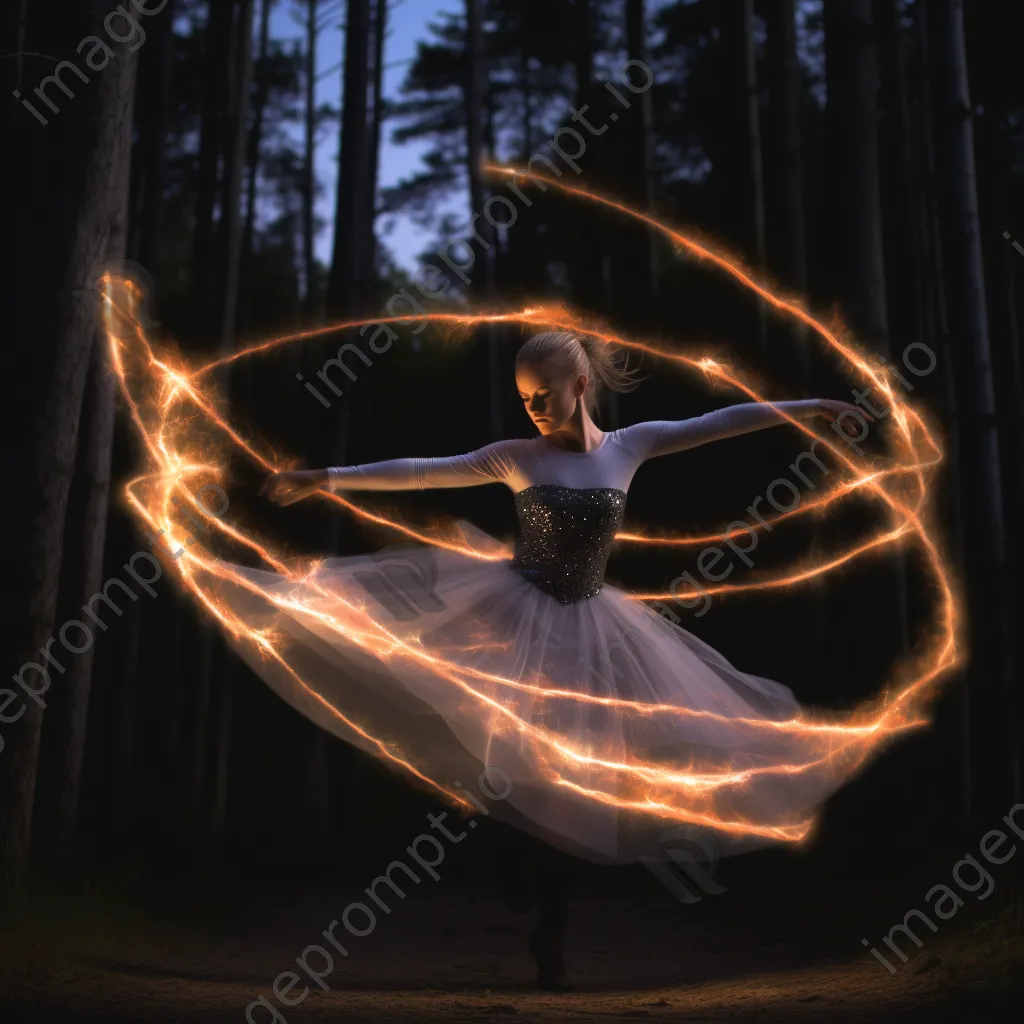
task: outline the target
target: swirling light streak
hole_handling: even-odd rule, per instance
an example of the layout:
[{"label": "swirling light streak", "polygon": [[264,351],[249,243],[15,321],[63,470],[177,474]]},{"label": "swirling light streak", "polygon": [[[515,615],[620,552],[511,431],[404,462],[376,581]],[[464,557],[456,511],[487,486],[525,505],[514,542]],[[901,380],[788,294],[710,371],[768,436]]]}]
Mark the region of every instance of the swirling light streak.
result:
[{"label": "swirling light streak", "polygon": [[[295,463],[258,450],[216,411],[217,397],[207,379],[213,370],[285,345],[368,323],[409,323],[410,316],[354,321],[264,341],[196,368],[177,367],[153,350],[136,310],[140,294],[133,283],[110,276],[104,279],[105,310],[112,365],[154,471],[130,481],[124,490],[130,507],[154,535],[174,540],[183,528],[173,519],[172,500],[179,494],[221,535],[253,552],[308,597],[302,600],[268,591],[220,560],[181,539],[172,563],[185,586],[235,640],[282,667],[289,679],[388,761],[445,794],[452,802],[468,808],[467,801],[326,701],[300,677],[281,651],[288,638],[254,628],[233,614],[205,577],[232,582],[299,619],[310,618],[336,635],[384,660],[402,658],[424,664],[489,713],[493,731],[517,733],[528,745],[539,771],[554,783],[597,803],[714,828],[727,833],[797,842],[809,836],[814,820],[755,822],[729,813],[729,802],[715,797],[744,790],[756,777],[830,769],[834,778],[845,778],[893,734],[928,723],[920,706],[931,685],[956,662],[957,610],[949,575],[921,516],[928,493],[925,471],[937,465],[943,455],[919,413],[900,401],[887,379],[887,370],[875,366],[795,304],[774,295],[729,258],[619,202],[527,171],[513,170],[520,177],[531,178],[640,220],[662,232],[679,248],[708,261],[780,309],[807,324],[856,371],[870,380],[889,399],[901,461],[865,472],[832,442],[821,442],[854,475],[811,502],[766,521],[768,525],[828,507],[860,489],[883,501],[897,521],[895,526],[831,558],[789,574],[713,589],[722,593],[794,586],[911,535],[920,543],[939,586],[942,601],[941,634],[905,681],[845,716],[829,721],[808,714],[785,721],[740,718],[671,705],[659,705],[563,689],[539,677],[534,683],[491,674],[427,650],[416,636],[406,640],[391,632],[365,609],[319,583],[316,560],[290,566],[268,545],[211,515],[184,484],[195,477],[222,478],[227,460],[203,458],[184,426],[186,404],[265,472],[277,471]],[[715,765],[667,766],[573,745],[569,738],[521,719],[514,699],[493,697],[479,686],[528,694],[540,703],[553,700],[610,707],[625,715],[699,717],[760,732],[784,733],[806,749],[802,760],[743,768]],[[535,306],[516,312],[426,315],[425,319],[462,331],[487,322],[556,327],[587,333],[606,342],[673,361],[725,383],[757,401],[767,401],[716,359],[690,357],[662,345],[623,338],[557,307]],[[498,544],[488,550],[415,529],[326,492],[322,496],[369,522],[451,551],[486,560],[506,560],[511,552]],[[617,539],[639,543],[682,546],[726,540],[746,529],[703,537],[660,537],[622,532]],[[882,485],[909,475],[917,481],[917,493],[906,503]],[[145,407],[158,413],[151,424],[132,389],[149,385],[157,394]],[[815,432],[780,411],[781,416],[812,438]],[[125,365],[125,355],[142,364],[136,374]],[[633,594],[636,601],[681,595]],[[589,785],[564,775],[586,771]],[[504,646],[487,640],[472,650]],[[120,336],[118,326],[128,326],[131,340]],[[327,601],[333,613],[315,606]]]},{"label": "swirling light streak", "polygon": [[[678,249],[713,265],[781,312],[793,317],[812,330],[855,371],[872,382],[886,396],[905,453],[909,455],[911,466],[919,461],[913,435],[916,430],[931,453],[931,459],[940,460],[942,452],[920,414],[906,402],[901,401],[887,379],[888,367],[874,365],[851,344],[842,340],[836,330],[831,330],[810,314],[796,301],[783,298],[758,281],[735,259],[674,229],[647,213],[608,197],[526,169],[488,164],[484,169],[491,174],[508,174],[537,183],[601,206],[644,223],[664,236]],[[939,589],[942,603],[942,634],[935,646],[932,663],[919,677],[903,684],[891,703],[893,708],[903,707],[957,662],[956,646],[959,617],[949,570],[918,513],[927,498],[928,488],[921,467],[917,467],[915,474],[918,484],[919,505],[912,513],[875,482],[867,486],[895,512],[904,513],[925,553]],[[745,385],[714,359],[706,357],[700,361],[702,368],[738,387],[755,401],[766,401],[755,390]],[[815,436],[803,423],[785,415],[787,420],[808,436]],[[629,342],[626,347],[645,349],[656,355],[666,354],[653,348]],[[860,477],[856,466],[842,455],[842,460]]]}]

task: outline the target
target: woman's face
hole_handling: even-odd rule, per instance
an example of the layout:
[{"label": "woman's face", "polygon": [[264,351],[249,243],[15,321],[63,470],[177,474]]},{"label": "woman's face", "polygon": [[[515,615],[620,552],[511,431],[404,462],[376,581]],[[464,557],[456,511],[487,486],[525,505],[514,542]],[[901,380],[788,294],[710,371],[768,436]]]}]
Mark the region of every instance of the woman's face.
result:
[{"label": "woman's face", "polygon": [[531,419],[543,435],[550,434],[565,426],[576,411],[577,405],[586,388],[588,376],[575,374],[570,368],[558,361],[549,360],[537,363],[522,363],[517,366],[516,381],[520,396]]}]

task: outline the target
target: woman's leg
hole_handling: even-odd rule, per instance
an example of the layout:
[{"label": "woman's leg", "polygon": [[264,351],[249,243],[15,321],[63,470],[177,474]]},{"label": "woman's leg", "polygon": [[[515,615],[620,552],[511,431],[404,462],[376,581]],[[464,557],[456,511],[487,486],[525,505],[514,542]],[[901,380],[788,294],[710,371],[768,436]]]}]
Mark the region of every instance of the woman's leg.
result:
[{"label": "woman's leg", "polygon": [[565,960],[565,947],[569,901],[574,872],[573,859],[546,844],[536,843],[534,854],[534,889],[538,912],[538,921],[529,938],[529,947],[535,958],[538,970],[538,986],[548,989],[565,990],[571,987],[567,974]]}]

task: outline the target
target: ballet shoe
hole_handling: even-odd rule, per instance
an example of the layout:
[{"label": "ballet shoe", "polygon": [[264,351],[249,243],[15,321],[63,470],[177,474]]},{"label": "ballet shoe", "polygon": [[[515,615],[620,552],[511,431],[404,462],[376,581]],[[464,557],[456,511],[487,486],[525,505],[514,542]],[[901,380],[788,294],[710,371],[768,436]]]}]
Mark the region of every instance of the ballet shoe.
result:
[{"label": "ballet shoe", "polygon": [[537,965],[537,987],[549,991],[572,991],[572,985],[566,971],[561,944],[556,942],[553,937],[538,925],[530,934],[528,940],[528,947]]}]

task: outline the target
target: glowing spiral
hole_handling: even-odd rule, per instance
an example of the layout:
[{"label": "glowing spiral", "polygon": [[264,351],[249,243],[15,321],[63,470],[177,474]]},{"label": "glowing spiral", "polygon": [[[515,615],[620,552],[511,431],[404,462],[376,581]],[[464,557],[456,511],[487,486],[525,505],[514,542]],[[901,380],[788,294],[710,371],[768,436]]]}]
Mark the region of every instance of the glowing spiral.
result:
[{"label": "glowing spiral", "polygon": [[[931,477],[943,455],[923,417],[890,386],[888,369],[807,313],[797,301],[780,297],[754,279],[735,260],[615,200],[525,170],[489,167],[593,202],[639,220],[663,234],[676,248],[726,273],[780,311],[801,321],[854,371],[885,395],[894,427],[892,462],[863,469],[836,444],[822,441],[849,476],[819,498],[769,520],[768,524],[824,510],[856,492],[873,497],[889,511],[891,522],[873,536],[817,562],[745,583],[706,588],[708,594],[796,587],[863,556],[909,542],[918,545],[938,593],[938,620],[924,652],[902,667],[880,697],[842,717],[803,716],[787,721],[725,719],[748,729],[786,732],[805,754],[801,760],[741,770],[714,765],[665,766],[578,747],[558,733],[519,718],[514,708],[484,692],[480,685],[496,684],[519,693],[612,706],[624,715],[726,718],[712,713],[593,695],[557,687],[547,680],[498,677],[456,663],[416,642],[398,637],[359,604],[322,590],[316,580],[317,562],[288,560],[269,543],[210,514],[193,496],[199,483],[223,480],[232,447],[268,473],[295,464],[246,440],[220,412],[214,372],[230,363],[303,340],[370,323],[408,322],[408,317],[371,318],[266,340],[197,367],[181,366],[152,347],[139,313],[140,291],[130,280],[109,275],[103,279],[105,321],[112,366],[150,464],[145,472],[126,484],[125,497],[142,527],[181,551],[161,560],[232,637],[277,665],[384,759],[444,793],[452,802],[471,808],[465,798],[414,764],[404,752],[381,740],[316,694],[289,663],[283,638],[251,628],[216,597],[218,578],[248,589],[279,608],[312,617],[345,641],[384,659],[402,658],[428,666],[528,743],[549,780],[602,804],[710,827],[736,835],[797,842],[810,834],[812,820],[747,821],[728,816],[728,794],[762,774],[789,774],[826,769],[837,778],[849,777],[892,734],[927,723],[923,712],[939,678],[956,664],[959,616],[951,577],[925,515]],[[717,358],[690,356],[661,345],[626,338],[559,307],[536,306],[513,312],[425,314],[427,320],[463,330],[491,322],[568,329],[670,361],[725,384],[758,402],[767,400]],[[180,520],[182,509],[256,555],[273,570],[323,598],[330,608],[267,592],[189,539]],[[485,560],[507,559],[511,552],[498,545],[480,549],[449,526],[413,527],[324,491],[320,496],[367,521],[429,544]],[[680,547],[716,543],[738,532],[707,536],[653,536],[636,532],[620,532],[619,541]],[[598,771],[605,785],[582,786],[566,776],[566,769],[581,766]],[[195,419],[229,442],[230,449],[197,432]],[[686,596],[677,592],[632,594],[638,601]],[[813,430],[778,410],[797,429],[814,438]]]}]

